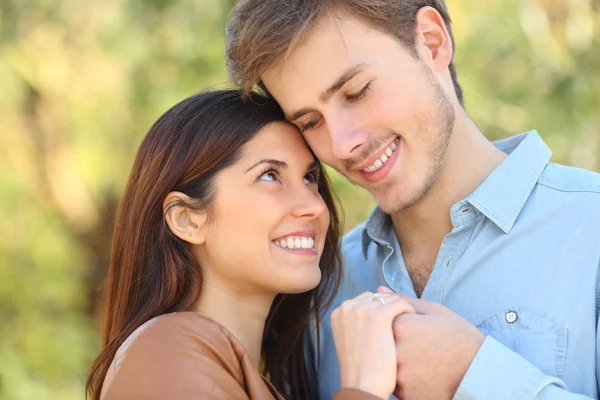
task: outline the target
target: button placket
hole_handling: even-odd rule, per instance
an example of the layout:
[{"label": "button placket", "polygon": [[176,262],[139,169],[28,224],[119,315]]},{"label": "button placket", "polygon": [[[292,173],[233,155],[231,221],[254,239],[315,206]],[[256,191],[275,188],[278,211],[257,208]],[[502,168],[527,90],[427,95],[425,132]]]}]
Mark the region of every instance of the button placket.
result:
[{"label": "button placket", "polygon": [[398,292],[399,290],[397,285],[398,271],[390,264],[390,260],[394,254],[394,250],[392,246],[386,243],[381,245],[384,249],[385,254],[381,263],[381,270],[385,281],[388,287]]},{"label": "button placket", "polygon": [[472,212],[476,210],[472,204],[465,200],[455,204],[451,209],[451,218],[454,228],[458,228],[464,225],[467,225],[477,217],[476,213]]},{"label": "button placket", "polygon": [[450,265],[452,261],[452,257],[453,258],[451,254],[446,260],[445,266],[446,266],[447,269]]},{"label": "button placket", "polygon": [[513,311],[508,311],[505,316],[505,318],[506,322],[510,324],[511,329],[514,329],[514,323],[518,320],[518,316],[517,312]]},{"label": "button placket", "polygon": [[433,270],[425,287],[421,298],[425,300],[442,303],[445,284],[449,273],[449,268],[453,261],[457,246],[460,242],[460,236],[457,236],[457,232],[453,229],[444,239],[441,244],[440,248]]}]

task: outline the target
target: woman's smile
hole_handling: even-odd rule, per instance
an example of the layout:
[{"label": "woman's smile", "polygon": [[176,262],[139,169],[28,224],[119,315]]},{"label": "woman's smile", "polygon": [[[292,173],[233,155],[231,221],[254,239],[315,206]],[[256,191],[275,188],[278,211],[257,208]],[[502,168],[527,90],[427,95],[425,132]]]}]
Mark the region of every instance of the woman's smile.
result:
[{"label": "woman's smile", "polygon": [[301,229],[276,239],[272,241],[277,247],[287,252],[292,254],[317,256],[318,252],[315,246],[315,240],[317,236],[317,231],[314,229]]}]

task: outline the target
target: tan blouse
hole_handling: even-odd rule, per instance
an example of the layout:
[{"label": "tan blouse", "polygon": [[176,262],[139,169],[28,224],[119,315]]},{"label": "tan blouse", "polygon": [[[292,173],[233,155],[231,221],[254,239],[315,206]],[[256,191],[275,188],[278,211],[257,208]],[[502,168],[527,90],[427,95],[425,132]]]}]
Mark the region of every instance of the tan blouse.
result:
[{"label": "tan blouse", "polygon": [[[190,400],[194,399],[225,400],[285,400],[259,372],[258,368],[253,365],[240,342],[221,325],[194,312],[182,312],[162,315],[149,321],[136,330],[123,344],[115,355],[105,379],[100,400],[164,400],[169,399]],[[335,396],[334,400],[378,400],[378,397],[353,389],[342,389]]]}]

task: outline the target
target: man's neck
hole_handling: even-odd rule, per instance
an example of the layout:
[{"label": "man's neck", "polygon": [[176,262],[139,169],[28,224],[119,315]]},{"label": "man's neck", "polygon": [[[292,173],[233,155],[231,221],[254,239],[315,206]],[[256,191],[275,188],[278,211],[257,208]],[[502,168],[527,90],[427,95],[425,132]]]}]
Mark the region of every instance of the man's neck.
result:
[{"label": "man's neck", "polygon": [[404,252],[418,251],[435,252],[435,256],[444,238],[452,229],[450,210],[453,205],[473,192],[491,173],[506,158],[506,154],[497,149],[477,128],[461,108],[458,112],[453,134],[446,153],[444,164],[436,181],[422,199],[410,207],[392,216],[395,232]]},{"label": "man's neck", "polygon": [[242,296],[230,289],[225,289],[220,285],[212,284],[204,280],[201,295],[196,311],[222,325],[244,346],[251,361],[258,367],[260,362],[262,341],[265,323],[273,300],[275,296],[256,295],[252,296]]}]

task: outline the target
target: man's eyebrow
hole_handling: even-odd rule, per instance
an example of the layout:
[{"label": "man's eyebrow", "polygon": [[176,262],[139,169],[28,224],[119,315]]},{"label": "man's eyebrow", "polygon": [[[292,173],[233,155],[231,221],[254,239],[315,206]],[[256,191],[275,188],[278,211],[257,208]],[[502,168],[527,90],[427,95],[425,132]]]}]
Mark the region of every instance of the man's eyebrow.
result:
[{"label": "man's eyebrow", "polygon": [[338,91],[350,80],[355,76],[364,70],[368,65],[367,63],[361,63],[349,68],[345,72],[341,74],[337,81],[324,91],[319,97],[321,101],[326,102]]},{"label": "man's eyebrow", "polygon": [[[340,76],[335,83],[334,83],[322,93],[319,97],[320,101],[326,102],[350,80],[355,76],[364,70],[369,64],[367,63],[361,63],[349,68],[343,73]],[[312,108],[303,108],[293,113],[285,116],[288,121],[293,121],[310,112],[317,111]]]},{"label": "man's eyebrow", "polygon": [[279,167],[284,168],[288,166],[289,165],[285,162],[280,160],[270,159],[262,159],[253,165],[244,172],[246,173],[253,169],[262,164],[266,164],[275,165]]},{"label": "man's eyebrow", "polygon": [[293,121],[297,119],[310,112],[316,111],[315,109],[311,108],[303,108],[299,110],[290,115],[286,115],[285,117],[287,121]]}]

